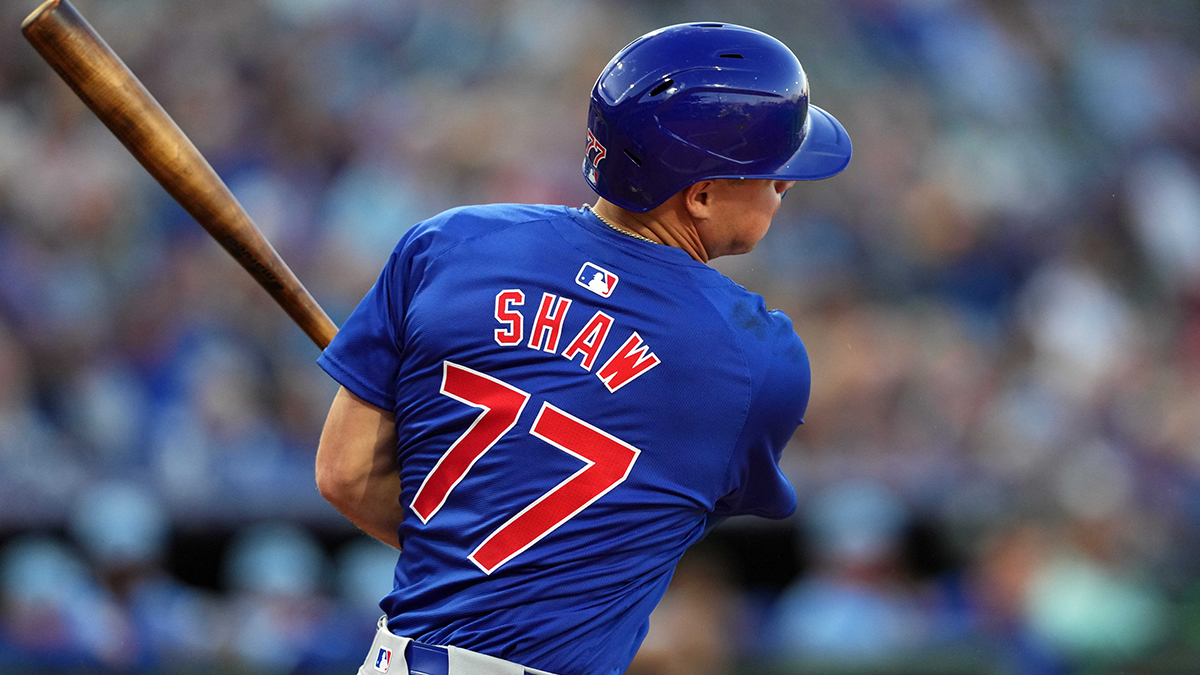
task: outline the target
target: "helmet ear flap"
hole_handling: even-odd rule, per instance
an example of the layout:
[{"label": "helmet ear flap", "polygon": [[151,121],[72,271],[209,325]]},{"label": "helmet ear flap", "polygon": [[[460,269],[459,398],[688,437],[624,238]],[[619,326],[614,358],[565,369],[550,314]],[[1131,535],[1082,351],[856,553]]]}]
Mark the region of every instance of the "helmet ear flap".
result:
[{"label": "helmet ear flap", "polygon": [[[583,170],[585,178],[592,189],[602,196],[615,193],[625,193],[640,206],[637,210],[648,210],[651,196],[642,184],[645,175],[643,167],[647,162],[647,156],[633,140],[615,130],[593,102],[589,115]],[[648,205],[644,208],[640,208],[643,203]]]},{"label": "helmet ear flap", "polygon": [[600,164],[607,159],[608,133],[609,126],[593,101],[590,107],[583,168],[585,178],[593,190],[602,195],[608,188],[600,171]]}]

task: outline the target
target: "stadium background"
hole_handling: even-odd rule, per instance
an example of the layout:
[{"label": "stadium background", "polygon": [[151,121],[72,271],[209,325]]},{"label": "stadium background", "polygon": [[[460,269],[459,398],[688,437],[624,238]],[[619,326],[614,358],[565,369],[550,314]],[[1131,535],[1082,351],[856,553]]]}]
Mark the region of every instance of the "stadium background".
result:
[{"label": "stadium background", "polygon": [[[727,20],[769,31],[791,46],[809,71],[814,101],[843,120],[857,149],[849,169],[835,180],[796,186],[758,250],[716,266],[792,316],[813,360],[813,402],[782,463],[801,495],[801,511],[786,523],[730,521],[685,558],[632,673],[1021,673],[1196,673],[1200,651],[1200,4],[1183,0],[859,0],[777,1],[417,0],[78,0],[79,7],[199,146],[308,287],[340,323],[369,285],[402,231],[422,218],[460,203],[516,201],[577,204],[594,199],[580,177],[587,90],[612,52],[653,27],[690,20]],[[0,671],[352,672],[368,643],[392,561],[320,500],[310,474],[315,445],[334,385],[313,363],[318,351],[147,175],[25,44],[17,29],[35,0],[0,3]]]}]

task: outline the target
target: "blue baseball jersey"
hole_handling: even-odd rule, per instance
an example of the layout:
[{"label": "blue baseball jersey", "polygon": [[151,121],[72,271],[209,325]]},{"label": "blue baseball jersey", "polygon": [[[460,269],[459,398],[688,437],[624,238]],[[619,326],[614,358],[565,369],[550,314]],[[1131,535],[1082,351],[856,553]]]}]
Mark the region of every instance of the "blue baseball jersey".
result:
[{"label": "blue baseball jersey", "polygon": [[628,666],[648,629],[648,620],[684,551],[722,518],[745,513],[779,519],[795,511],[796,493],[777,467],[781,451],[800,422],[810,394],[809,358],[786,315],[765,309],[763,300],[677,248],[638,241],[611,230],[585,210],[554,206],[490,205],[451,209],[406,232],[374,285],[318,361],[327,372],[355,395],[395,414],[405,517],[393,591],[380,602],[392,632],[431,644],[457,646],[563,675],[620,673]]}]

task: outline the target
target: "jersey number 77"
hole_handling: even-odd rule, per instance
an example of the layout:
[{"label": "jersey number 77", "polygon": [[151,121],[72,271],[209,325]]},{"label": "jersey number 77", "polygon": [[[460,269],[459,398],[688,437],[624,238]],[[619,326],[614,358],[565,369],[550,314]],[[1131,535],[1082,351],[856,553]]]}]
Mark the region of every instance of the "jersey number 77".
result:
[{"label": "jersey number 77", "polygon": [[[516,514],[489,535],[467,558],[485,573],[489,574],[548,535],[626,479],[640,453],[639,449],[545,401],[529,430],[530,434],[583,461],[584,466]],[[451,493],[479,459],[515,426],[530,397],[528,393],[491,376],[444,360],[441,393],[482,411],[467,429],[439,459],[414,496],[411,509],[423,523],[428,523],[442,507]]]}]

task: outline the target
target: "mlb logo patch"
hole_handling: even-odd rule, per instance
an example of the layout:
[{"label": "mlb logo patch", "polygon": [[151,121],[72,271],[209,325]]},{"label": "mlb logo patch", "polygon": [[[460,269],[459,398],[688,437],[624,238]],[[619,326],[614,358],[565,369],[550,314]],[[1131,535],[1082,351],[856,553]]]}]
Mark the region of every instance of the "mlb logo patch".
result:
[{"label": "mlb logo patch", "polygon": [[619,280],[617,275],[592,263],[588,262],[583,265],[576,278],[576,283],[603,298],[610,298]]},{"label": "mlb logo patch", "polygon": [[392,654],[391,650],[381,647],[378,651],[377,657],[373,667],[380,673],[387,673],[390,666],[390,662]]}]

